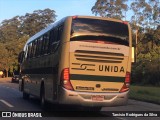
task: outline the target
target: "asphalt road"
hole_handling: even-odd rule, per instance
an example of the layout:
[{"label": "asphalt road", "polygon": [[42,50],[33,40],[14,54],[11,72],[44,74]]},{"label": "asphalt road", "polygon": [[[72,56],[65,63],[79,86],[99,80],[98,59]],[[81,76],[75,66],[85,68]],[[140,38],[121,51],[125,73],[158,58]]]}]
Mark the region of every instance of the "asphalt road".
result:
[{"label": "asphalt road", "polygon": [[[52,117],[46,117],[38,118],[36,119],[39,120],[76,120],[86,120],[84,119],[93,120],[120,120],[134,120],[135,118],[141,120],[159,120],[160,118],[160,117],[156,117],[156,115],[159,111],[160,114],[160,105],[144,102],[133,100],[129,100],[127,106],[109,107],[104,107],[102,108],[100,113],[90,113],[82,112],[66,111],[68,109],[74,109],[74,107],[65,107],[59,106],[55,108],[55,107],[48,106],[49,111],[53,111],[53,109],[62,109],[65,111],[58,112],[52,112]],[[13,119],[18,120],[23,118],[17,117],[15,116],[20,115],[22,115],[23,112],[24,117],[26,114],[29,115],[25,112],[34,112],[41,113],[37,115],[40,115],[42,112],[42,116],[46,115],[46,114],[50,116],[51,114],[50,112],[47,112],[41,109],[39,104],[39,100],[37,98],[33,97],[32,96],[29,100],[25,100],[22,98],[22,94],[18,89],[18,84],[16,83],[11,83],[11,78],[7,79],[0,79],[0,114],[6,115],[6,112],[11,112],[12,116],[14,116],[17,118],[4,117],[0,117],[0,120],[4,120],[7,119],[11,120]],[[147,115],[151,117],[136,117],[137,115],[139,116],[144,115],[142,116]],[[22,117],[26,120],[31,119],[29,120],[37,118],[32,118]],[[130,116],[131,117],[126,117],[126,115]],[[20,113],[22,114],[17,114]]]}]

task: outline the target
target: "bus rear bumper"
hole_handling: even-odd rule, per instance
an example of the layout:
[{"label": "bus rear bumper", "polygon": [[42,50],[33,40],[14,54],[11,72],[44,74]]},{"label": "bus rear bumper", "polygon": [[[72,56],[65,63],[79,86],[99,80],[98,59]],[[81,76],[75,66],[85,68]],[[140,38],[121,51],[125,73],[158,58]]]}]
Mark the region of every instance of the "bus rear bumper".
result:
[{"label": "bus rear bumper", "polygon": [[[92,107],[97,106],[101,107],[110,106],[118,106],[125,105],[127,104],[128,96],[128,91],[123,93],[99,93],[83,92],[79,92],[75,91],[67,90],[64,88],[60,87],[59,91],[60,93],[58,97],[59,104],[67,104],[74,105],[87,106]],[[98,95],[104,96],[104,99],[101,101],[94,100],[93,101],[92,96],[95,96]]]}]

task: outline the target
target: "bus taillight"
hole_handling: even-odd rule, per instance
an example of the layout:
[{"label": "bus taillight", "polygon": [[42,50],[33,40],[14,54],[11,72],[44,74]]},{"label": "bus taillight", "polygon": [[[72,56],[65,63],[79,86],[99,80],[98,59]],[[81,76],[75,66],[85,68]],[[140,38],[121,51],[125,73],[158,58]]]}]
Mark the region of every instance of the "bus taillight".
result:
[{"label": "bus taillight", "polygon": [[125,81],[123,86],[120,91],[121,92],[125,92],[129,90],[130,82],[130,72],[126,72]]},{"label": "bus taillight", "polygon": [[130,83],[130,72],[126,72],[125,83]]},{"label": "bus taillight", "polygon": [[69,68],[65,68],[62,70],[61,77],[61,85],[65,88],[69,90],[73,90],[73,88],[70,81],[70,77]]}]

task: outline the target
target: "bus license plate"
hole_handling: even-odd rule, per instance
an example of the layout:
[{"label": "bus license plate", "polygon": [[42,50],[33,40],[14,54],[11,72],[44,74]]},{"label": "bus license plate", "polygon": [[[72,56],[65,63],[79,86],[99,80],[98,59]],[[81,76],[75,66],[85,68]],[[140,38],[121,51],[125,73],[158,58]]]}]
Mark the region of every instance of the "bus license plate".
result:
[{"label": "bus license plate", "polygon": [[104,99],[104,95],[92,95],[92,100],[95,101],[103,101]]}]

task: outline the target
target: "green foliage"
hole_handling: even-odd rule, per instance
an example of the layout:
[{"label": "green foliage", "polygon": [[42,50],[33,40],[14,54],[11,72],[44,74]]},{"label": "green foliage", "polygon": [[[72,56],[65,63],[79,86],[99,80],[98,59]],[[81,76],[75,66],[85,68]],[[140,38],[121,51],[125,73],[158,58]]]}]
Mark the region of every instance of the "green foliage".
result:
[{"label": "green foliage", "polygon": [[13,18],[8,20],[4,20],[1,24],[0,29],[0,48],[1,46],[0,53],[0,70],[6,71],[6,76],[8,76],[8,71],[13,72],[13,71],[18,69],[18,56],[19,52],[23,50],[24,45],[29,38],[39,31],[44,28],[49,24],[54,22],[56,17],[55,12],[54,10],[46,9],[44,10],[37,10],[32,13],[28,13],[24,16],[19,16],[13,17]]},{"label": "green foliage", "polygon": [[55,12],[54,10],[47,9],[43,10],[37,10],[32,13],[33,14],[28,13],[27,12],[25,16],[21,16],[20,19],[22,21],[21,24],[21,28],[22,34],[25,34],[30,36],[30,37],[32,36],[39,31],[47,26],[51,23],[52,23],[57,19],[55,19],[56,17]]},{"label": "green foliage", "polygon": [[160,86],[160,73],[159,75],[160,71],[160,45],[159,47],[155,47],[151,50],[148,52],[144,54],[140,53],[137,57],[137,63],[134,64],[132,70],[132,83],[141,84],[148,84],[158,86]]},{"label": "green foliage", "polygon": [[1,25],[0,28],[0,34],[1,32],[0,41],[2,43],[7,43],[8,41],[12,41],[18,39],[19,37],[19,33],[18,29],[19,31],[20,21],[18,20],[18,16],[17,16],[13,18],[8,20],[4,20]]},{"label": "green foliage", "polygon": [[160,8],[159,3],[159,1],[157,0],[135,0],[131,2],[131,6],[130,8],[133,12],[134,13],[132,17],[131,18],[131,23],[133,23],[132,26],[133,24],[132,28],[136,28],[138,31],[139,27],[142,27],[144,30],[152,28],[156,28],[156,27],[160,22],[159,9],[160,11],[159,6]]},{"label": "green foliage", "polygon": [[[15,56],[13,56],[13,52],[11,51],[9,51],[6,49],[4,44],[0,43],[0,49],[1,47],[0,51],[1,55],[0,53],[0,69],[3,70],[7,71],[7,74],[9,70],[11,68],[12,68],[13,63],[14,65]],[[8,74],[6,75],[8,76]]]},{"label": "green foliage", "polygon": [[91,9],[94,14],[95,12],[95,15],[99,15],[98,14],[103,17],[110,17],[114,18],[121,19],[125,17],[125,14],[124,13],[128,10],[128,6],[125,2],[128,0],[106,0],[108,1],[104,0],[97,0],[97,1],[93,7],[91,8],[93,9]]}]

